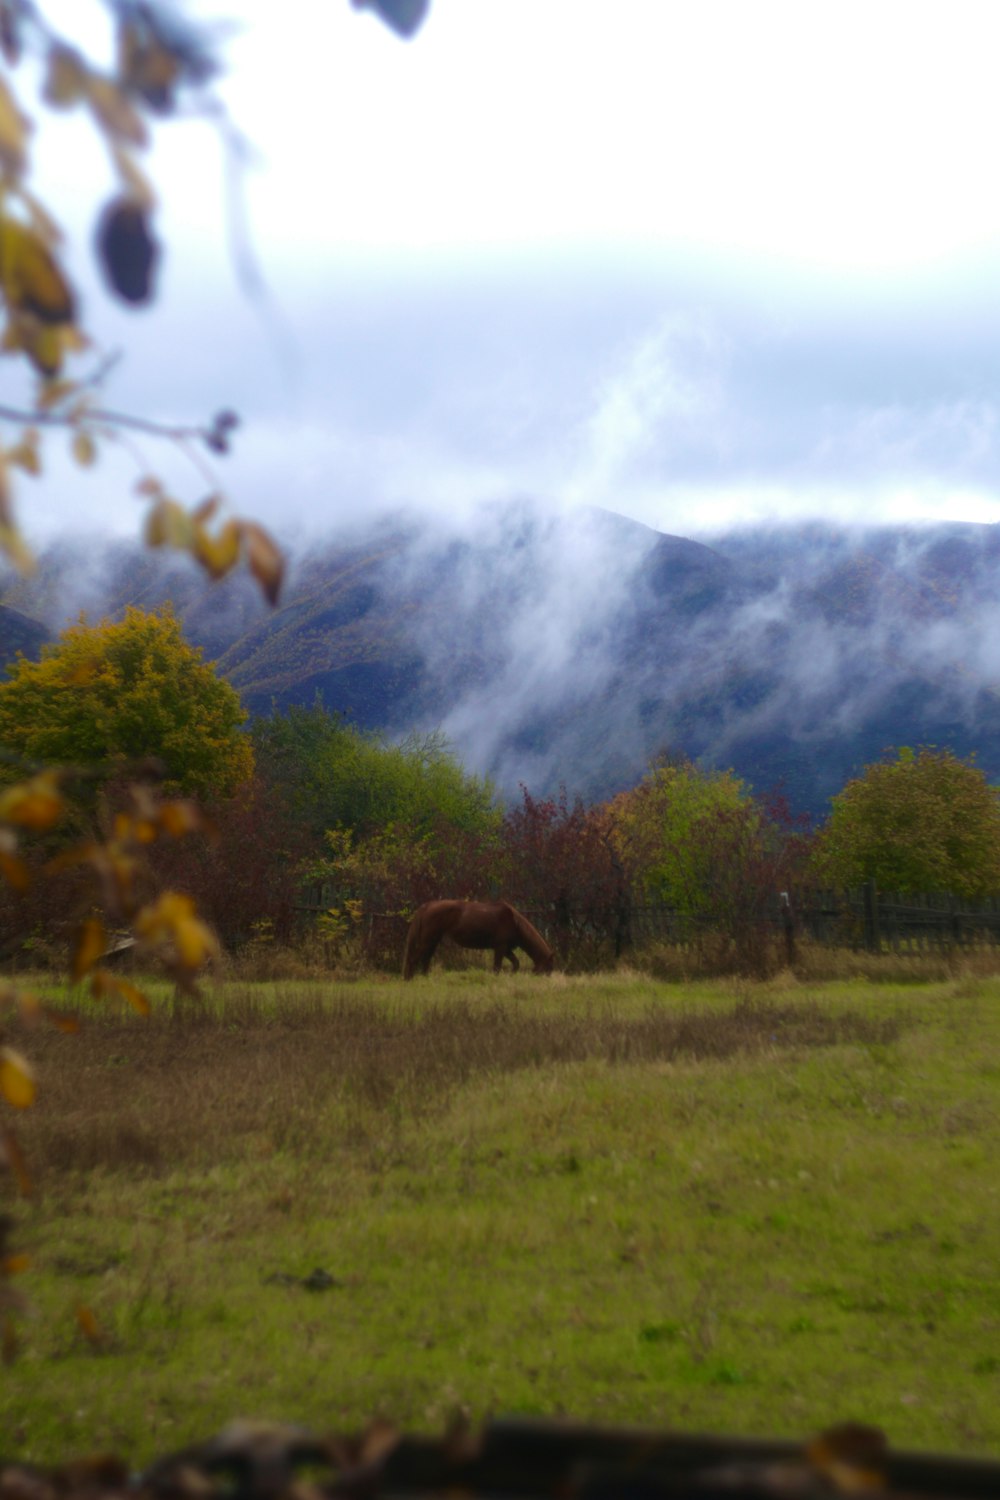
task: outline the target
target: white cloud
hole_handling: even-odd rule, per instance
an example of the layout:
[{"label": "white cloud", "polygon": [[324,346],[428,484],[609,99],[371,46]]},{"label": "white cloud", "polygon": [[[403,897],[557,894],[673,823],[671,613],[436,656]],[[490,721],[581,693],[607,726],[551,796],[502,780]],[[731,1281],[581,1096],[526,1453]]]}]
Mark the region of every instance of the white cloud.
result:
[{"label": "white cloud", "polygon": [[[192,0],[192,13],[245,19],[225,88],[234,117],[261,149],[264,165],[247,179],[253,243],[296,341],[297,359],[286,361],[259,310],[240,301],[226,248],[222,153],[204,122],[164,122],[151,160],[168,248],[161,305],[139,319],[118,310],[93,316],[103,341],[129,351],[107,394],[114,405],[191,422],[234,404],[247,421],[219,475],[238,509],[282,528],[410,502],[447,511],[521,493],[560,503],[604,503],[673,532],[800,516],[996,519],[998,353],[994,267],[1000,266],[1000,196],[991,191],[1000,107],[993,76],[1000,17],[993,3],[843,2],[831,9],[788,0],[709,0],[692,7],[652,0],[434,0],[426,26],[410,45],[346,3]],[[99,302],[86,262],[94,204],[112,180],[98,139],[79,115],[66,115],[37,132],[42,181],[83,237],[71,252],[74,273],[88,284],[88,317]],[[42,484],[18,486],[28,530],[52,535],[90,505],[99,524],[127,531],[136,517],[129,466],[103,459],[96,476],[82,477],[58,456]],[[202,498],[203,484],[172,456],[150,455],[189,501]],[[105,17],[98,1],[59,0],[63,19]],[[0,399],[12,399],[18,370],[0,361]],[[958,256],[972,246],[981,257],[976,278]]]},{"label": "white cloud", "polygon": [[672,315],[632,344],[610,373],[599,380],[595,404],[578,433],[579,451],[565,492],[576,501],[599,504],[627,492],[650,471],[668,474],[682,453],[686,457],[692,449],[717,451],[724,446],[726,428],[722,341],[707,321],[692,315]]}]

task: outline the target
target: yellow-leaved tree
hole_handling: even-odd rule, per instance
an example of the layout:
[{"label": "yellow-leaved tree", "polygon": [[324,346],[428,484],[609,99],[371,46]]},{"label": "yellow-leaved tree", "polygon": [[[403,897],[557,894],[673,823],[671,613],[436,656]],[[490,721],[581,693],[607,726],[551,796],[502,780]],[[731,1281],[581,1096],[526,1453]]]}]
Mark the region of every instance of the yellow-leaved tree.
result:
[{"label": "yellow-leaved tree", "polygon": [[[251,743],[240,730],[247,717],[237,693],[185,639],[169,606],[154,614],[129,606],[123,618],[90,625],[83,621],[65,631],[57,642],[44,647],[39,662],[20,657],[7,682],[0,682],[0,743],[15,765],[47,763],[65,766],[67,781],[76,767],[86,772],[84,787],[92,788],[142,762],[156,761],[163,792],[204,797],[229,796],[250,776],[254,765]],[[10,760],[0,766],[0,780],[16,779]]]}]

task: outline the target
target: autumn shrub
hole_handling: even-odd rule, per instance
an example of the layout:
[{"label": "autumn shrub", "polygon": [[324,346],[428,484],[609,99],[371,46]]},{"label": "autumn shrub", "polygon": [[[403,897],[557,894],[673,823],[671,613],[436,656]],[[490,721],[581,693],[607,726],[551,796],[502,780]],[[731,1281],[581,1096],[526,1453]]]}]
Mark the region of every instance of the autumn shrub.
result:
[{"label": "autumn shrub", "polygon": [[607,810],[611,836],[627,874],[634,903],[660,908],[660,921],[646,921],[647,939],[656,949],[655,963],[661,963],[671,939],[678,948],[677,961],[707,973],[742,972],[760,978],[789,961],[794,892],[808,845],[802,821],[793,819],[783,797],[755,798],[732,772],[705,771],[684,761],[656,764],[637,787],[613,800]]},{"label": "autumn shrub", "polygon": [[564,788],[557,798],[537,799],[522,785],[521,803],[508,810],[503,823],[502,880],[504,894],[529,917],[556,949],[560,967],[588,969],[615,962],[623,953],[629,941],[629,892],[624,867],[613,842],[604,806],[588,807],[580,798],[570,801]]},{"label": "autumn shrub", "polygon": [[298,938],[298,906],[301,899],[301,867],[307,845],[303,832],[289,818],[285,802],[258,776],[252,777],[230,798],[214,800],[205,806],[206,830],[203,835],[178,843],[158,845],[149,858],[159,883],[188,891],[228,952],[234,953],[265,931],[274,946],[288,947]]},{"label": "autumn shrub", "polygon": [[363,838],[347,829],[334,829],[327,832],[325,856],[308,864],[304,872],[314,886],[333,895],[316,917],[318,931],[325,940],[330,961],[355,967],[375,966],[397,971],[401,963],[407,927],[412,912],[423,902],[441,897],[474,898],[494,891],[499,865],[500,842],[487,830],[463,829],[443,818],[422,829],[393,823]]}]

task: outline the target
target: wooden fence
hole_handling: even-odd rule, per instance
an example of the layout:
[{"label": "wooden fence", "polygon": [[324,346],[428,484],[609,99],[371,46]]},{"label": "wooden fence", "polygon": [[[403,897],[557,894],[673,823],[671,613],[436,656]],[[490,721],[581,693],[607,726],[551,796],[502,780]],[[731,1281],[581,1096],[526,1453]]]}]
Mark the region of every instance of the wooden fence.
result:
[{"label": "wooden fence", "polygon": [[1000,943],[1000,898],[975,903],[947,894],[903,894],[880,891],[872,881],[859,890],[839,892],[824,891],[806,892],[800,900],[795,915],[797,928],[818,943],[872,951],[915,952],[938,951]]},{"label": "wooden fence", "polygon": [[[857,951],[908,953],[946,951],[1000,943],[1000,897],[976,904],[948,894],[908,895],[879,891],[873,882],[855,890],[807,890],[776,894],[757,920],[785,944],[791,960],[799,937],[823,946],[852,948]],[[719,926],[710,915],[693,918],[663,903],[628,903],[625,915],[616,914],[616,932],[600,932],[596,923],[590,937],[596,946],[603,942],[618,955],[625,949],[640,949],[655,942],[681,947],[697,946]],[[387,953],[403,945],[407,919],[400,913],[366,911],[361,922],[367,947]],[[339,902],[333,885],[325,883],[303,889],[297,909],[306,918],[317,918]],[[521,908],[547,939],[558,946],[568,936],[548,909]],[[587,923],[582,923],[574,938],[586,937]]]},{"label": "wooden fence", "polygon": [[[777,893],[761,920],[789,943],[802,936],[819,945],[873,952],[906,952],[949,951],[987,944],[1000,945],[1000,897],[975,904],[949,894],[904,894],[880,891],[873,881],[855,890],[806,890],[791,894]],[[715,926],[710,916],[693,921],[666,907],[649,905],[634,908],[631,914],[632,941],[638,946],[654,940],[687,946]]]}]

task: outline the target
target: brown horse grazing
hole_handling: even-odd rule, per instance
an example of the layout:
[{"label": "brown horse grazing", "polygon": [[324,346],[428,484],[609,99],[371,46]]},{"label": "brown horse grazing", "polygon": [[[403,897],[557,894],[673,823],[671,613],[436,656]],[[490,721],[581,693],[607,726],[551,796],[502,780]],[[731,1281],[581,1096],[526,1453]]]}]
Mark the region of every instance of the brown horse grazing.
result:
[{"label": "brown horse grazing", "polygon": [[508,958],[515,974],[520,966],[513,949],[521,947],[533,961],[536,972],[551,974],[555,953],[530,922],[507,901],[481,902],[458,900],[438,900],[425,903],[417,909],[410,921],[404,954],[403,977],[409,981],[418,971],[427,975],[434,954],[441,940],[446,937],[463,947],[474,949],[493,949],[494,972],[499,974],[504,957]]}]

